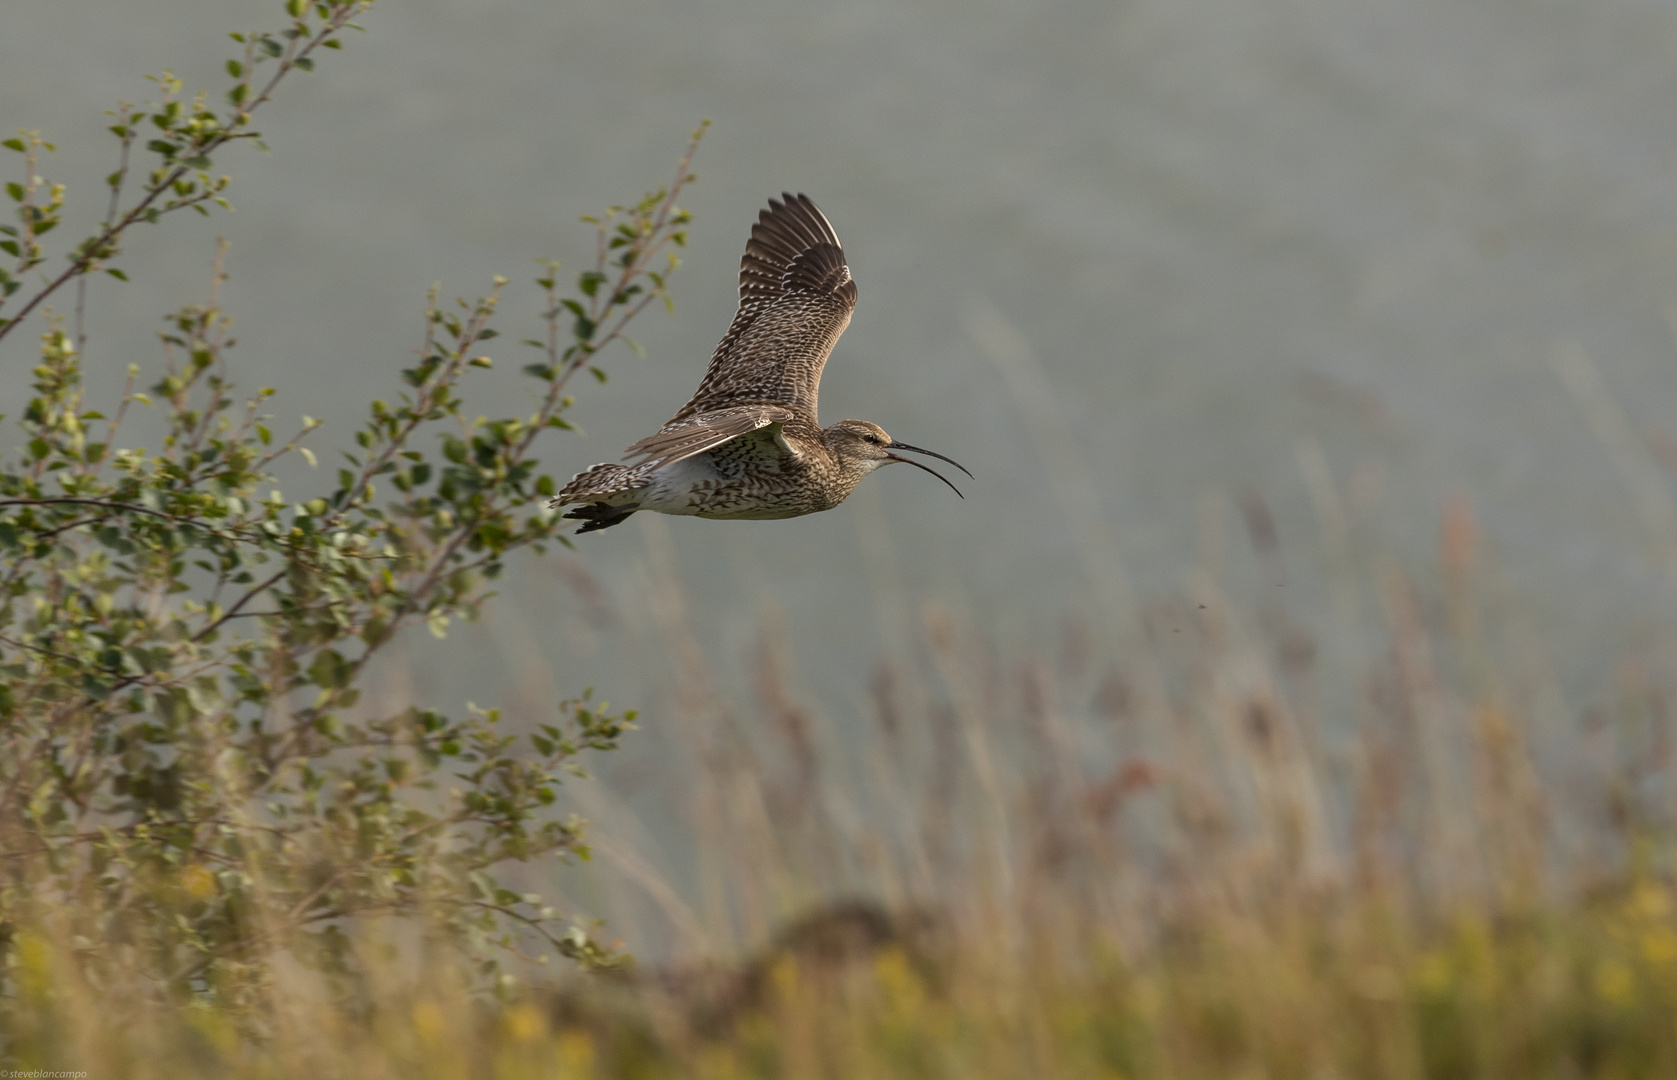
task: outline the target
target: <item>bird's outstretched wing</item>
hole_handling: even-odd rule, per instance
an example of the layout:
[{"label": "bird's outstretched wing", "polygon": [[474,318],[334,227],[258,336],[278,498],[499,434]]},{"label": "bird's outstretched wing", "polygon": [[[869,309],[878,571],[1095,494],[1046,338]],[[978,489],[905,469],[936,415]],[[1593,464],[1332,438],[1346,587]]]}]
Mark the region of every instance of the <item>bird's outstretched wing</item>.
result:
[{"label": "bird's outstretched wing", "polygon": [[643,464],[657,469],[714,448],[733,439],[759,429],[791,420],[795,414],[789,408],[773,405],[745,405],[692,415],[671,421],[658,432],[631,445],[624,454],[626,458],[640,456]]},{"label": "bird's outstretched wing", "polygon": [[858,295],[838,237],[830,222],[806,195],[783,194],[783,201],[771,200],[754,227],[740,266],[740,306],[730,328],[717,347],[701,385],[691,401],[678,412],[666,429],[690,418],[747,403],[786,406],[811,424],[817,424],[817,397],[823,365],[849,321]]}]

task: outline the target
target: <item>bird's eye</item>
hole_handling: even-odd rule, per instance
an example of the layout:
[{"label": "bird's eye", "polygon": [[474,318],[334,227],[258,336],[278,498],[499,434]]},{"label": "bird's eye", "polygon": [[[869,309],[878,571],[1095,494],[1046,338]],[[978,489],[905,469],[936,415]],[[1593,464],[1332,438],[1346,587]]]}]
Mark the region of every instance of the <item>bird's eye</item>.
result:
[{"label": "bird's eye", "polygon": [[871,444],[877,445],[879,441],[878,437],[872,434],[864,435],[864,439]]}]

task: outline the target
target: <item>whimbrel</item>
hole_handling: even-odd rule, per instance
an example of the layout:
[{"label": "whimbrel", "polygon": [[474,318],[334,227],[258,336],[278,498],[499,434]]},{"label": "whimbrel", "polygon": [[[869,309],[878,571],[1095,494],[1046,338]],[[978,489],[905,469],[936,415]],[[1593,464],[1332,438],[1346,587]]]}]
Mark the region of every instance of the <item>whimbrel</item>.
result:
[{"label": "whimbrel", "polygon": [[844,501],[863,476],[890,462],[904,462],[930,472],[959,493],[943,474],[894,452],[927,453],[972,474],[952,458],[896,441],[874,423],[848,418],[823,429],[817,418],[817,396],[824,363],[849,322],[858,291],[833,226],[807,196],[786,194],[760,213],[740,265],[740,306],[695,395],[657,432],[628,446],[623,464],[602,463],[576,475],[548,505],[578,504],[564,517],[583,521],[579,534],[610,527],[641,510],[716,519],[781,519],[827,510]]}]

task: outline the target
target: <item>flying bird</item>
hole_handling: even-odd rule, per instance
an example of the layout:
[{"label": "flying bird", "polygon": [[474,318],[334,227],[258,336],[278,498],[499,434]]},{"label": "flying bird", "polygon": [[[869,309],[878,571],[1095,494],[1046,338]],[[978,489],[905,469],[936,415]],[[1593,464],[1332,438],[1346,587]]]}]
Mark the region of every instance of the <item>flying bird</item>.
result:
[{"label": "flying bird", "polygon": [[564,517],[583,521],[579,534],[611,527],[640,510],[716,519],[780,519],[828,510],[844,501],[863,477],[887,463],[902,462],[924,469],[961,494],[941,473],[896,451],[930,455],[970,472],[946,456],[893,440],[880,426],[851,418],[823,428],[818,421],[817,398],[824,363],[851,318],[858,292],[833,225],[806,195],[785,194],[760,213],[741,261],[739,308],[694,396],[659,431],[628,446],[623,464],[602,463],[576,475],[548,505],[573,507]]}]

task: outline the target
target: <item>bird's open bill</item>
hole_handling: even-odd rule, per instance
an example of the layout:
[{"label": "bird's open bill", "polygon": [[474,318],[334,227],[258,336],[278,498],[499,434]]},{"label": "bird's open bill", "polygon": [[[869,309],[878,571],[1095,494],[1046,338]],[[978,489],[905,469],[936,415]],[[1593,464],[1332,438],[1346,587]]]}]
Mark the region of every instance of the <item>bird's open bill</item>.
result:
[{"label": "bird's open bill", "polygon": [[[893,441],[888,445],[888,449],[904,450],[928,455],[950,463],[971,477],[971,472],[959,463],[941,454],[911,445]],[[930,473],[938,478],[964,499],[964,495],[948,479],[922,463],[895,455],[889,455],[890,460],[911,464]]]}]

